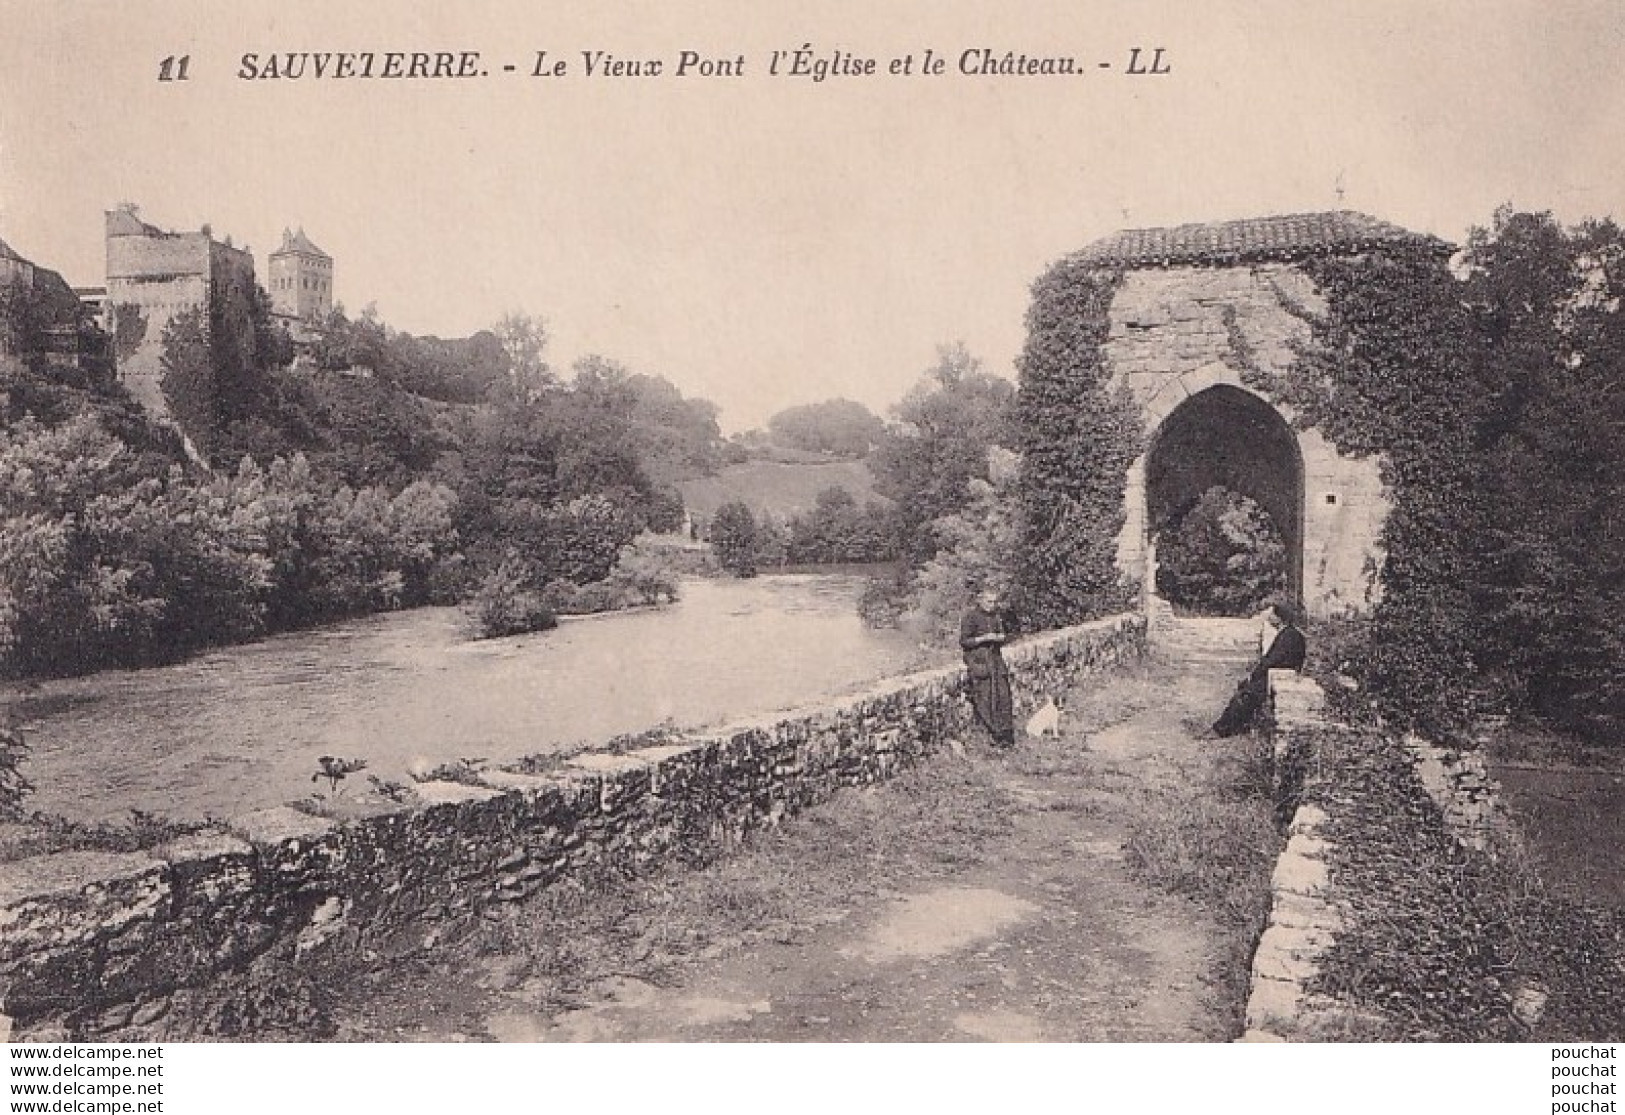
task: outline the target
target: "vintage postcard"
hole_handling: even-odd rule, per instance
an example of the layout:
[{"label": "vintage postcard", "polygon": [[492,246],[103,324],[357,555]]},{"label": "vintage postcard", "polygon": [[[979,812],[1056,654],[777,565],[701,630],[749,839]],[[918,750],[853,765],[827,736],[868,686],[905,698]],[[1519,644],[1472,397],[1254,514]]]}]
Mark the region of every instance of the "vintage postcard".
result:
[{"label": "vintage postcard", "polygon": [[[1620,396],[1625,13],[1616,3],[1097,2],[452,4],[166,0],[64,5],[7,0],[0,63],[0,1014],[14,1043],[833,1042],[1620,1041],[1622,789],[1617,497],[1625,495]],[[136,1054],[120,1103],[159,1103],[163,1083]]]}]

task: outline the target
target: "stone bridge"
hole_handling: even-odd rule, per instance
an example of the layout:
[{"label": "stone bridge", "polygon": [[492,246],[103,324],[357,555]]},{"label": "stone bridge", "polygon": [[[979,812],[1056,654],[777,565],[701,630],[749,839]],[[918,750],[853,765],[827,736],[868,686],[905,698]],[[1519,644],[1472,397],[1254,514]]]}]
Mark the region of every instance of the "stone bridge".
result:
[{"label": "stone bridge", "polygon": [[[425,784],[423,801],[373,818],[339,822],[282,809],[234,819],[227,830],[133,853],[62,853],[9,864],[0,873],[0,1001],[23,1040],[177,1037],[168,1027],[190,1001],[256,1002],[311,978],[351,988],[338,997],[339,1035],[362,1040],[497,1038],[503,1040],[800,1040],[821,1035],[849,1040],[1210,1040],[1234,1036],[1240,1005],[1216,1006],[1206,987],[1224,950],[1211,917],[1136,877],[1123,851],[1151,798],[1172,800],[1234,758],[1231,750],[1194,741],[1249,656],[1256,629],[1246,620],[1167,620],[1148,647],[1146,619],[1128,615],[1029,638],[1009,650],[1023,710],[1050,696],[1064,707],[1060,737],[1028,740],[1010,757],[988,758],[970,722],[957,667],[888,680],[850,699],[697,734],[623,754],[588,753],[544,775],[483,772],[479,784]],[[858,830],[800,865],[802,874],[858,877],[875,888],[816,890],[822,908],[794,912],[808,936],[697,958],[680,985],[644,978],[634,962],[589,983],[573,1007],[540,1009],[513,970],[528,970],[527,948],[582,930],[573,917],[535,921],[526,901],[599,877],[691,877],[673,862],[827,802],[830,807]],[[948,835],[932,820],[912,848],[888,838],[866,851],[867,809],[907,808],[917,790],[889,799],[882,783],[922,761],[947,771],[943,822],[978,797],[1010,817],[1007,829],[972,824],[968,857],[931,878],[917,874]],[[716,906],[715,882],[699,881],[694,917],[710,937],[751,931]],[[725,874],[751,895],[784,868],[757,868],[748,845]],[[499,954],[457,946],[469,926],[510,918]],[[388,974],[388,1003],[357,989],[366,971]]]},{"label": "stone bridge", "polygon": [[[0,878],[0,1008],[37,1034],[93,1037],[126,1033],[161,1016],[168,997],[273,957],[293,966],[317,959],[408,955],[434,948],[445,931],[483,908],[528,897],[590,866],[640,871],[678,856],[691,841],[734,839],[852,787],[870,785],[970,735],[959,670],[945,669],[893,680],[843,703],[687,736],[627,754],[582,756],[567,768],[538,775],[494,771],[471,784],[429,784],[418,803],[346,824],[283,809],[234,819],[228,830],[134,853],[64,853],[8,865]],[[1283,369],[1320,299],[1302,265],[1318,255],[1378,252],[1423,238],[1358,214],[1330,213],[1116,234],[1083,250],[1084,262],[1123,276],[1111,309],[1106,353],[1112,375],[1140,403],[1147,449],[1130,468],[1118,563],[1146,588],[1145,612],[1037,637],[1012,652],[1013,665],[1028,703],[1048,694],[1077,710],[1083,680],[1141,659],[1152,615],[1156,537],[1211,486],[1221,485],[1259,502],[1288,543],[1290,588],[1312,616],[1359,610],[1373,599],[1385,505],[1377,462],[1343,457],[1316,432],[1296,430],[1291,412],[1243,377],[1248,368]],[[1143,760],[1147,778],[1204,754],[1192,739],[1247,656],[1250,631],[1241,623],[1173,623],[1152,633],[1163,671],[1125,684],[1137,703],[1131,713],[1068,742],[1106,749],[1117,765]],[[1006,909],[1039,911],[1057,887],[1076,897],[1075,915],[1103,892],[1118,904],[1130,901],[1126,880],[1098,893],[1076,870],[1076,837],[1051,833],[1054,874],[1039,878]],[[1181,1018],[1122,1036],[1193,1037],[1207,1032]],[[1030,796],[1055,792],[1019,771],[1005,789]],[[1199,979],[1201,949],[1192,945],[1177,971]],[[1097,855],[1123,832],[1107,825],[1091,846]],[[1124,945],[1123,980],[1138,964]],[[1112,770],[1084,764],[1088,780]]]}]

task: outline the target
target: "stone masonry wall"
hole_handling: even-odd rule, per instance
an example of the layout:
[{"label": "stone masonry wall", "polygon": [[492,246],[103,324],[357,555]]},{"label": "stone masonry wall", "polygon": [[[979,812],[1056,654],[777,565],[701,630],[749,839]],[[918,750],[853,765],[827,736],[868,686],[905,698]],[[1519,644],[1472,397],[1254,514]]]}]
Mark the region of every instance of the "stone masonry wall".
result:
[{"label": "stone masonry wall", "polygon": [[1271,880],[1272,902],[1268,921],[1255,950],[1242,1042],[1314,1040],[1316,1020],[1326,1007],[1309,997],[1306,988],[1318,969],[1318,961],[1343,927],[1343,917],[1329,889],[1327,862],[1328,847],[1322,831],[1327,815],[1315,804],[1298,804],[1306,783],[1316,778],[1312,734],[1326,729],[1323,694],[1316,683],[1291,671],[1275,670],[1270,677],[1277,799],[1289,816],[1286,845],[1279,856]]},{"label": "stone masonry wall", "polygon": [[[249,251],[214,241],[207,232],[133,234],[110,231],[106,239],[108,303],[115,335],[126,334],[128,342],[116,352],[118,377],[122,385],[155,417],[167,417],[170,412],[162,391],[163,332],[170,322],[188,310],[204,311],[203,327],[208,335],[210,302],[228,291],[235,306],[233,330],[251,336],[252,321],[246,316],[255,281],[254,261]],[[119,318],[129,319],[121,331]]]},{"label": "stone masonry wall", "polygon": [[[390,813],[341,823],[282,807],[232,819],[224,832],[187,838],[148,852],[121,854],[78,852],[40,857],[0,866],[0,1008],[24,1033],[95,1037],[115,1034],[180,987],[201,986],[268,953],[297,961],[369,962],[426,948],[484,904],[520,899],[592,865],[643,871],[697,841],[732,840],[847,788],[882,780],[973,731],[960,667],[946,667],[886,681],[861,694],[815,707],[681,736],[666,744],[620,754],[584,753],[547,775],[482,772],[479,785],[439,782],[419,785],[419,802]],[[1122,616],[1033,637],[1007,650],[1023,714],[1050,696],[1061,703],[1079,676],[1110,668],[1145,651],[1144,617]]]},{"label": "stone masonry wall", "polygon": [[[1259,394],[1241,381],[1247,359],[1271,371],[1285,368],[1293,359],[1292,344],[1307,328],[1288,306],[1320,311],[1325,304],[1299,266],[1284,263],[1231,267],[1175,267],[1127,271],[1112,303],[1106,355],[1115,380],[1125,385],[1143,411],[1147,443],[1177,406],[1200,391],[1223,384]],[[1387,504],[1376,461],[1344,457],[1315,430],[1295,432],[1304,468],[1303,600],[1312,615],[1325,616],[1365,609],[1374,591],[1374,562]],[[1135,580],[1144,579],[1148,523],[1145,516],[1144,457],[1130,469],[1126,524],[1119,542],[1118,565]],[[1289,424],[1293,416],[1288,408],[1274,407]]]},{"label": "stone masonry wall", "polygon": [[1501,849],[1519,844],[1521,838],[1501,799],[1501,788],[1491,775],[1482,752],[1442,746],[1412,733],[1403,740],[1415,763],[1418,779],[1439,808],[1446,826],[1457,841],[1469,847],[1494,855]]},{"label": "stone masonry wall", "polygon": [[108,302],[115,336],[128,337],[129,341],[117,354],[118,380],[148,412],[157,417],[166,417],[169,412],[162,390],[163,332],[175,318],[184,312],[206,307],[209,296],[209,285],[206,275],[180,275],[163,281],[109,279]]}]

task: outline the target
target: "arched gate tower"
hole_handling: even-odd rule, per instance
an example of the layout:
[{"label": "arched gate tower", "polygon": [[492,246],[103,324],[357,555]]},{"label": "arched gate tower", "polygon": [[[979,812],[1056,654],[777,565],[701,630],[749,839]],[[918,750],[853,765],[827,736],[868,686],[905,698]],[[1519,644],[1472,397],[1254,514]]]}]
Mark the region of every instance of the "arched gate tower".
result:
[{"label": "arched gate tower", "polygon": [[1325,304],[1301,264],[1314,256],[1370,254],[1417,243],[1447,253],[1448,245],[1357,213],[1341,211],[1121,232],[1086,247],[1075,259],[1123,277],[1111,304],[1106,356],[1114,386],[1124,384],[1139,406],[1144,425],[1144,452],[1129,469],[1125,523],[1118,547],[1119,568],[1143,585],[1150,604],[1156,534],[1210,486],[1221,485],[1254,500],[1267,511],[1286,543],[1290,589],[1313,617],[1362,611],[1373,601],[1380,562],[1379,536],[1388,505],[1375,460],[1342,456],[1317,430],[1296,431],[1291,410],[1242,378],[1247,366],[1280,372],[1294,359],[1293,342],[1307,334],[1303,312],[1321,312]]}]

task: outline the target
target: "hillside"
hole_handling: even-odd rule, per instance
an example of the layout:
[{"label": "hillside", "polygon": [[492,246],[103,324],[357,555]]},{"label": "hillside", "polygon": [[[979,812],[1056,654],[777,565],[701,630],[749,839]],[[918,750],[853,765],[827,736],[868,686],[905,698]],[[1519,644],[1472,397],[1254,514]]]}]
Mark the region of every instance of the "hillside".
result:
[{"label": "hillside", "polygon": [[720,506],[731,501],[740,500],[757,513],[765,511],[781,519],[795,513],[805,512],[814,507],[818,493],[830,487],[841,487],[848,491],[860,505],[870,502],[887,502],[874,492],[873,478],[866,464],[858,461],[836,460],[802,463],[789,463],[765,460],[753,460],[727,466],[713,476],[681,481],[677,484],[689,512],[708,520]]}]

